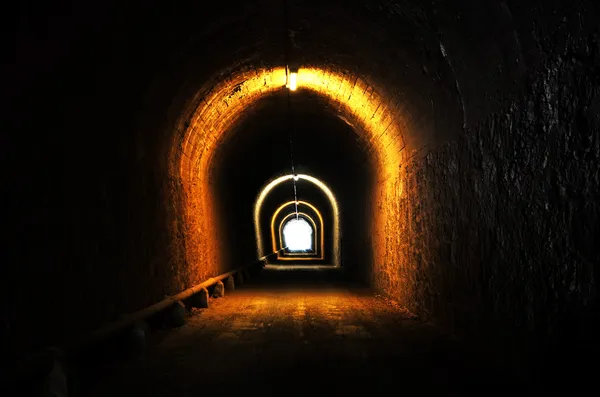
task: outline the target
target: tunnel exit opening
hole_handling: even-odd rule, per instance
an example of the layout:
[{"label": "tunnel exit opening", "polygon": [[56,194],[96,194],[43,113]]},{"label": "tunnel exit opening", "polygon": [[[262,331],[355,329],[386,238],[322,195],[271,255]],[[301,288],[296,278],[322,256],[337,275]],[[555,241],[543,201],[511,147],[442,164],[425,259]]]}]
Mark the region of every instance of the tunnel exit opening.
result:
[{"label": "tunnel exit opening", "polygon": [[[323,225],[318,218],[319,224],[308,214],[305,212],[292,212],[285,216],[280,222],[278,230],[278,236],[279,245],[284,251],[279,253],[284,257],[289,256],[303,256],[323,259],[324,246]],[[283,232],[284,226],[292,219],[297,219],[295,218],[302,219],[309,223],[312,228],[312,248],[306,251],[293,251],[286,245]],[[275,230],[271,229],[272,236],[272,240],[275,239]]]},{"label": "tunnel exit opening", "polygon": [[299,217],[288,220],[283,227],[283,238],[285,246],[290,252],[309,252],[314,250],[313,243],[313,236],[314,232],[312,226],[304,219]]}]

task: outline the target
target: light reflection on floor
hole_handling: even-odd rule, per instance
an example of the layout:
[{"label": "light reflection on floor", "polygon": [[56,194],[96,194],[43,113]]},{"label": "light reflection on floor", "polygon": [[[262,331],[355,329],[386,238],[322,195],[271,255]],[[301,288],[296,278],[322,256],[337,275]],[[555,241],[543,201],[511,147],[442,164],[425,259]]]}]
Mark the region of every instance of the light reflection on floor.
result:
[{"label": "light reflection on floor", "polygon": [[329,270],[340,269],[333,265],[266,265],[264,269],[273,270],[285,271],[302,270],[316,270],[314,271],[323,270]]}]

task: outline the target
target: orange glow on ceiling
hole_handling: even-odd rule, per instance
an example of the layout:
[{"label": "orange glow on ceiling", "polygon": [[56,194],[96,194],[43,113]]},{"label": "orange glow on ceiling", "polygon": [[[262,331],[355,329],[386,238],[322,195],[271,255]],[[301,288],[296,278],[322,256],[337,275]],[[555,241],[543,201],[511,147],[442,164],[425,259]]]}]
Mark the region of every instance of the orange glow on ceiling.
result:
[{"label": "orange glow on ceiling", "polygon": [[[174,127],[177,131],[170,156],[171,174],[177,182],[177,199],[182,203],[184,224],[180,228],[186,241],[185,260],[193,267],[189,270],[200,277],[210,276],[222,270],[220,264],[221,258],[220,251],[226,243],[219,240],[217,206],[209,179],[211,163],[217,147],[251,106],[258,100],[279,90],[285,89],[286,83],[285,67],[231,73],[226,78],[216,77],[200,89]],[[402,130],[406,124],[400,105],[395,107],[372,86],[361,78],[333,70],[307,67],[299,69],[296,78],[297,90],[309,90],[316,93],[330,103],[329,110],[334,112],[352,126],[371,155],[376,169],[376,179],[381,188],[374,193],[374,201],[379,197],[395,197],[398,191],[399,167],[405,154]],[[339,241],[339,223],[334,225],[335,241]],[[207,263],[214,267],[206,270],[200,266]],[[255,209],[255,214],[261,210],[259,205]],[[341,263],[338,256],[335,263]]]},{"label": "orange glow on ceiling", "polygon": [[[186,131],[181,151],[187,155],[180,157],[180,164],[179,168],[181,177],[192,174],[201,180],[206,177],[204,173],[216,146],[226,133],[242,115],[244,110],[257,100],[266,95],[286,86],[286,75],[284,67],[235,74],[211,90],[193,114],[188,128],[180,128]],[[397,116],[388,107],[387,102],[374,91],[370,86],[360,79],[326,70],[314,68],[302,68],[298,70],[296,81],[298,89],[307,89],[315,92],[341,107],[341,113],[362,127],[359,132],[366,143],[374,147],[378,160],[387,163],[399,164],[403,145],[400,123]]]}]

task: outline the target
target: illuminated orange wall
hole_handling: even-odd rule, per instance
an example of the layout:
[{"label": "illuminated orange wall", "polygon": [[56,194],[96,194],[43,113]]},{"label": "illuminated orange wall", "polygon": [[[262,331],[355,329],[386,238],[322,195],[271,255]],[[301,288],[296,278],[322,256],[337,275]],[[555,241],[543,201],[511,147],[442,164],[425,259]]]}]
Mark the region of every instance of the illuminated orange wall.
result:
[{"label": "illuminated orange wall", "polygon": [[[217,218],[219,209],[210,181],[211,162],[215,149],[255,101],[285,87],[286,77],[284,68],[274,68],[233,74],[225,80],[212,82],[200,91],[186,113],[181,116],[178,128],[180,133],[176,138],[171,155],[171,174],[180,182],[182,209],[185,221],[184,233],[187,261],[195,281],[224,271],[221,251],[226,249],[224,243],[220,241]],[[402,283],[399,268],[408,268],[402,249],[408,243],[398,232],[398,223],[405,219],[401,202],[403,180],[400,167],[412,148],[405,148],[403,127],[407,120],[400,105],[392,105],[391,98],[383,97],[371,84],[357,77],[332,71],[305,67],[298,72],[298,90],[307,89],[319,94],[339,111],[360,137],[364,146],[370,153],[376,174],[377,188],[372,195],[371,211],[374,217],[370,233],[374,236],[373,279],[374,284],[384,290],[408,290],[396,288]]]}]

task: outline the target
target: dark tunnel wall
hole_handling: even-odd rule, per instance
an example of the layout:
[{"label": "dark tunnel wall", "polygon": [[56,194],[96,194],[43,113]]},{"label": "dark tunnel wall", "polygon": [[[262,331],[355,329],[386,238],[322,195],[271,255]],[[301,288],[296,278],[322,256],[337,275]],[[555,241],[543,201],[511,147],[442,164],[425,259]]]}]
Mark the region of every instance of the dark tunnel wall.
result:
[{"label": "dark tunnel wall", "polygon": [[[589,68],[599,66],[598,45],[577,37],[567,37],[563,43],[562,56],[546,61],[543,71],[532,78],[522,98],[514,100],[508,108],[468,128],[461,138],[411,165],[409,189],[414,189],[420,210],[412,212],[407,220],[413,225],[413,259],[420,270],[415,281],[424,287],[417,292],[419,310],[458,329],[467,330],[475,337],[485,328],[501,342],[511,339],[511,350],[528,351],[541,362],[557,366],[560,360],[580,354],[588,355],[597,349],[598,316],[597,285],[600,257],[596,246],[600,236],[598,217],[600,141],[600,101],[598,79]],[[553,346],[551,354],[539,355],[547,346]],[[580,362],[571,362],[576,368],[581,369]]]},{"label": "dark tunnel wall", "polygon": [[[506,330],[498,347],[537,338],[541,344],[571,338],[582,340],[597,322],[598,236],[598,36],[594,1],[512,1],[370,2],[368,6],[345,2],[306,2],[290,1],[295,44],[292,54],[302,63],[358,77],[383,98],[402,120],[401,138],[411,151],[401,170],[404,196],[375,195],[361,210],[384,226],[372,236],[356,236],[384,242],[372,248],[373,284],[419,314],[427,315],[457,331],[485,338]],[[219,271],[217,258],[189,264],[180,202],[172,198],[180,183],[169,171],[173,139],[185,133],[178,123],[207,93],[202,90],[236,71],[283,65],[283,41],[280,11],[273,1],[211,4],[211,14],[201,2],[165,2],[155,9],[139,2],[105,4],[91,11],[89,4],[46,3],[37,8],[24,6],[7,27],[18,27],[9,39],[2,77],[5,97],[10,99],[4,109],[7,134],[3,134],[8,236],[3,269],[3,357],[9,358],[51,344],[60,344],[126,312],[142,308]],[[370,154],[377,141],[363,146]]]}]

